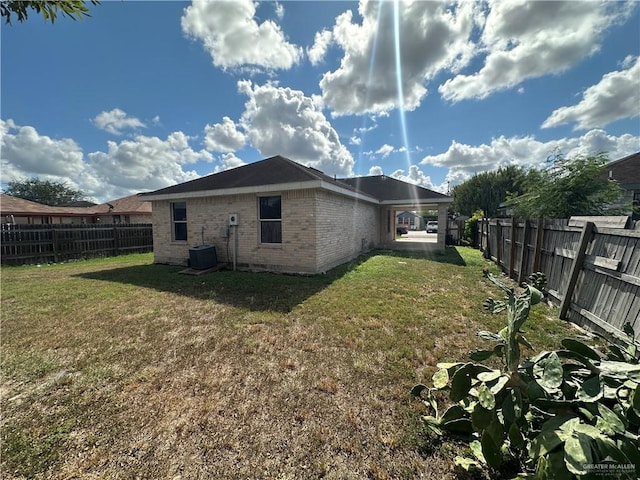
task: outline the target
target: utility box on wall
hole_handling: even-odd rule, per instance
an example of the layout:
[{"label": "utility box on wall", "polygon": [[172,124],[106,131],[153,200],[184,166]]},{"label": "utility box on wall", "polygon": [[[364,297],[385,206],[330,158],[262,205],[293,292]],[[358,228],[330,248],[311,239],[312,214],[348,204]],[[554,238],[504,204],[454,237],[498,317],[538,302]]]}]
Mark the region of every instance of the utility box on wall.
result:
[{"label": "utility box on wall", "polygon": [[217,258],[216,247],[213,245],[199,245],[189,248],[189,259],[190,267],[197,270],[203,270],[217,266]]},{"label": "utility box on wall", "polygon": [[232,226],[237,226],[238,224],[238,214],[236,213],[233,213],[229,214],[229,225]]}]

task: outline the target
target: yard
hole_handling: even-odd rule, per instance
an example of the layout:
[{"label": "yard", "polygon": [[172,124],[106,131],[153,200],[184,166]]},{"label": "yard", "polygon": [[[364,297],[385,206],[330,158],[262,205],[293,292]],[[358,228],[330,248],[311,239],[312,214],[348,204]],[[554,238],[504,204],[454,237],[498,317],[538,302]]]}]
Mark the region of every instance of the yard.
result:
[{"label": "yard", "polygon": [[[446,255],[423,256],[377,252],[323,275],[304,277],[224,271],[200,276],[178,275],[179,267],[153,265],[150,253],[66,264],[2,268],[1,390],[2,414],[1,478],[117,478],[316,479],[455,478],[452,459],[461,446],[428,438],[420,424],[421,405],[410,397],[409,390],[417,382],[429,383],[437,362],[463,358],[481,343],[474,334],[480,329],[498,330],[505,319],[482,312],[482,301],[501,294],[481,276],[484,261],[477,250],[448,247]],[[560,339],[574,332],[545,307],[537,307],[525,329],[537,348],[557,346]]]}]

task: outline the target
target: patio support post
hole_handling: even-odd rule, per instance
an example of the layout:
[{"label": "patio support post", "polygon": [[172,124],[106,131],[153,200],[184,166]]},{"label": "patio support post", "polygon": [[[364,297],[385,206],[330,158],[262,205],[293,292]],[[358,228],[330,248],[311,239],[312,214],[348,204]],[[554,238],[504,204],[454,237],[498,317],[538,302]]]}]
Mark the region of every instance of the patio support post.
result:
[{"label": "patio support post", "polygon": [[438,232],[437,234],[438,250],[444,253],[445,249],[445,244],[448,222],[448,208],[449,204],[445,203],[438,203]]}]

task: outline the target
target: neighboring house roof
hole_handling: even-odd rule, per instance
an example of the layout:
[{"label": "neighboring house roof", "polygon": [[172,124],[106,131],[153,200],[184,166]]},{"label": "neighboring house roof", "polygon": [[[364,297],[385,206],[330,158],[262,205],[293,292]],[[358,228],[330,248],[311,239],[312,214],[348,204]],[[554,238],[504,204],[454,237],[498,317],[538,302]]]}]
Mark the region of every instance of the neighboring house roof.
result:
[{"label": "neighboring house roof", "polygon": [[151,202],[143,200],[137,194],[125,197],[124,197],[87,208],[97,214],[152,214],[152,206]]},{"label": "neighboring house roof", "polygon": [[372,176],[341,179],[341,181],[350,185],[358,190],[377,198],[384,204],[404,203],[427,202],[435,203],[448,202],[452,200],[449,196],[421,187],[398,180],[384,175]]},{"label": "neighboring house roof", "polygon": [[399,218],[408,217],[414,217],[421,218],[423,217],[412,212],[406,211],[399,213],[395,216]]},{"label": "neighboring house roof", "polygon": [[610,162],[605,165],[605,169],[607,178],[611,178],[617,181],[622,185],[629,184],[640,184],[640,152],[637,152],[626,157]]},{"label": "neighboring house roof", "polygon": [[19,214],[40,215],[49,215],[59,212],[58,208],[64,209],[65,207],[53,207],[9,195],[2,193],[0,196],[0,210],[3,215]]},{"label": "neighboring house roof", "polygon": [[142,200],[136,195],[132,195],[101,204],[84,207],[50,206],[12,196],[5,194],[0,194],[0,215],[43,216],[86,216],[110,214],[151,214],[152,210],[152,206],[150,202]]},{"label": "neighboring house roof", "polygon": [[142,198],[153,200],[239,193],[275,191],[282,189],[322,187],[377,203],[395,203],[399,200],[408,203],[427,200],[432,203],[452,201],[450,197],[388,177],[361,177],[349,179],[335,179],[314,168],[305,166],[282,156],[275,156],[263,160],[151,192],[140,194]]}]

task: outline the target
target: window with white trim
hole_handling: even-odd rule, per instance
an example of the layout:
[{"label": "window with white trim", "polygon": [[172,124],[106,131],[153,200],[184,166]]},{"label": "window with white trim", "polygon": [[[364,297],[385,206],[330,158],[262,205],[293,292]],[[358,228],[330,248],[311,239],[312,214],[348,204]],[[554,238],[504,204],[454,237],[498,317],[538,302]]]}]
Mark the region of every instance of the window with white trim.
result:
[{"label": "window with white trim", "polygon": [[281,196],[270,196],[266,197],[259,197],[259,206],[260,242],[268,244],[282,244],[282,239]]},{"label": "window with white trim", "polygon": [[172,236],[172,241],[187,241],[187,213],[186,202],[173,202],[171,205]]}]

